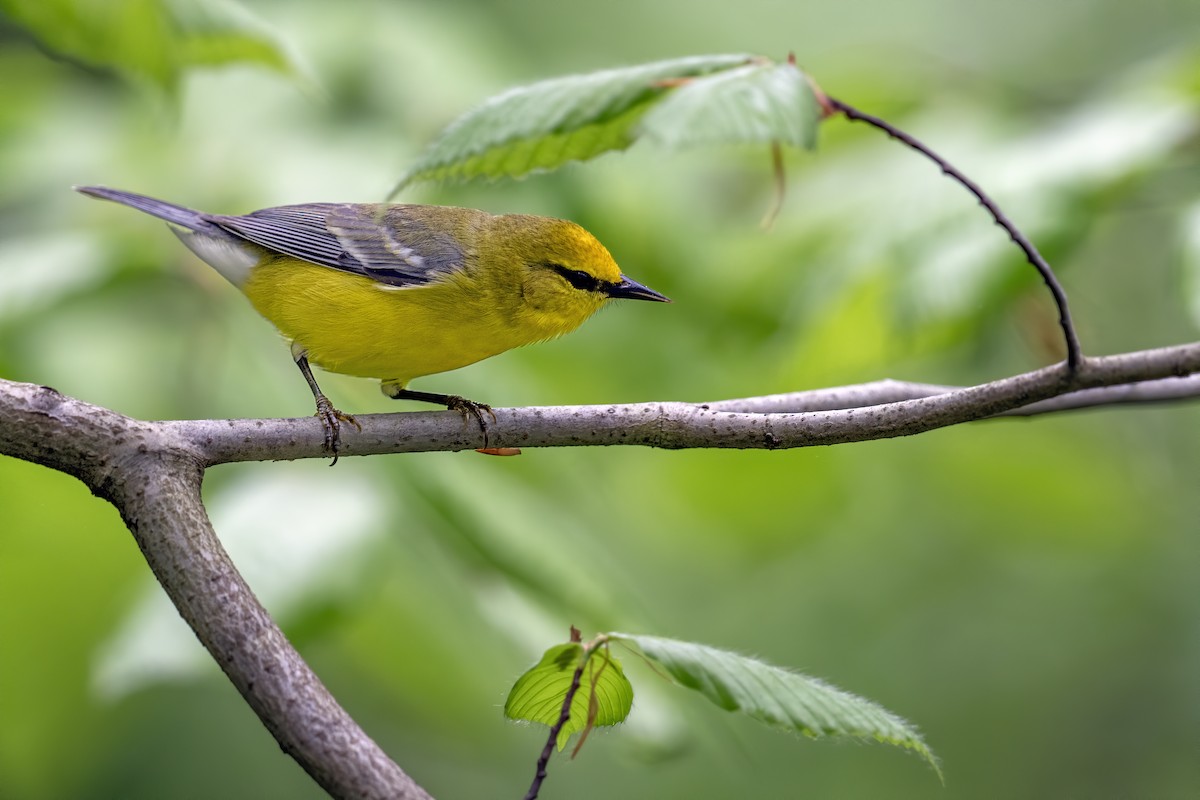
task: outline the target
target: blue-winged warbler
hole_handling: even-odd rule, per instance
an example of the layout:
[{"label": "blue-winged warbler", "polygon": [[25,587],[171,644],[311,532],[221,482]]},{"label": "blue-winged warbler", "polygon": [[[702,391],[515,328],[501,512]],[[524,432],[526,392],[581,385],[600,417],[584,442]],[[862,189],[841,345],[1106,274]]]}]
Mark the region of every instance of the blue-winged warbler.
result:
[{"label": "blue-winged warbler", "polygon": [[546,340],[573,331],[611,299],[622,298],[669,302],[664,296],[624,276],[605,247],[583,228],[569,221],[526,215],[494,215],[474,209],[438,206],[316,203],[269,208],[241,216],[207,214],[134,193],[93,186],[76,188],[84,194],[121,203],[167,221],[186,246],[235,285],[291,343],[293,357],[310,386],[326,433],[326,445],[337,457],[341,421],[357,425],[352,416],[336,410],[317,385],[309,362],[332,372],[382,379],[382,391],[390,397],[437,403],[475,418],[486,438],[485,405],[456,396],[408,390],[413,378],[456,369],[518,346]]}]

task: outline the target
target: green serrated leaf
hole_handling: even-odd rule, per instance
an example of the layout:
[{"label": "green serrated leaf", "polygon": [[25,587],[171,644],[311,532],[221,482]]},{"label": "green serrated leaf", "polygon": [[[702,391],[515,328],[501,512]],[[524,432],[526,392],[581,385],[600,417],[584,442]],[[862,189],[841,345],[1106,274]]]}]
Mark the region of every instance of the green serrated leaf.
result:
[{"label": "green serrated leaf", "polygon": [[655,101],[674,90],[677,81],[737,67],[755,60],[755,56],[736,54],[689,57],[553,79],[514,89],[490,99],[451,124],[406,173],[392,194],[415,181],[515,177],[534,171],[552,169],[573,160],[585,160],[608,151],[624,149],[634,141],[634,127]]},{"label": "green serrated leaf", "polygon": [[793,64],[751,63],[737,68],[696,78],[665,97],[644,115],[638,127],[638,134],[662,146],[678,148],[699,145],[779,142],[809,149],[815,147],[820,115],[819,105],[806,76]]},{"label": "green serrated leaf", "polygon": [[[575,671],[586,654],[582,644],[568,643],[549,648],[538,663],[518,679],[511,689],[504,708],[505,716],[510,719],[536,722],[552,727],[558,720]],[[579,689],[572,699],[570,717],[558,734],[557,745],[561,751],[571,735],[586,728],[590,699],[594,691],[597,704],[596,726],[610,726],[623,722],[632,708],[633,690],[619,663],[606,648],[602,647],[590,654],[582,675]]]},{"label": "green serrated leaf", "polygon": [[910,749],[927,761],[941,777],[935,757],[911,725],[875,703],[836,688],[820,680],[767,664],[759,660],[703,645],[658,637],[611,633],[608,639],[632,644],[650,661],[663,668],[677,684],[699,692],[722,709],[744,713],[762,722],[818,738],[826,736],[843,736],[876,740]]}]

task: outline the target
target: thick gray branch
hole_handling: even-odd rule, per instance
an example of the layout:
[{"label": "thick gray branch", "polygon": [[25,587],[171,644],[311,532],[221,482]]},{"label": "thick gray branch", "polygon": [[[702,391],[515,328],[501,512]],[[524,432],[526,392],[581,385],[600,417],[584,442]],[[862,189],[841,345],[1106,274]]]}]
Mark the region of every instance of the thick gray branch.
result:
[{"label": "thick gray branch", "polygon": [[96,494],[114,503],[129,527],[150,566],[177,609],[283,749],[334,797],[426,800],[429,796],[359,728],[320,682],[254,596],[217,539],[201,501],[202,464],[199,453],[162,424],[138,421],[68,398],[48,388],[0,381],[0,452],[76,475]]},{"label": "thick gray branch", "polygon": [[[180,612],[281,745],[331,794],[340,798],[425,798],[429,797],[361,731],[322,686],[256,600],[215,537],[199,497],[204,468],[231,461],[325,457],[322,426],[316,419],[139,421],[64,396],[46,387],[0,381],[0,452],[73,474],[120,510],[157,577]],[[963,422],[1010,414],[1031,414],[1113,403],[1146,402],[1200,396],[1200,343],[1084,360],[1074,372],[1062,364],[966,389],[883,381],[859,386],[704,404],[668,403],[499,410],[490,436],[494,447],[638,444],[657,447],[790,448],[905,436]],[[363,432],[343,429],[343,455],[470,449],[480,446],[478,429],[451,411],[360,415]]]},{"label": "thick gray branch", "polygon": [[[1111,356],[1086,358],[1074,373],[1061,364],[966,389],[887,381],[804,393],[703,404],[672,403],[496,409],[497,421],[488,427],[492,447],[544,447],[598,445],[641,445],[675,449],[697,447],[776,449],[838,444],[911,435],[955,424],[1009,414],[1032,414],[1119,402],[1144,402],[1196,396],[1197,383],[1181,378],[1200,371],[1200,343]],[[317,419],[271,419],[162,422],[193,442],[208,464],[253,460],[288,460],[322,455],[323,432]],[[452,412],[411,412],[357,416],[363,431],[343,431],[341,456],[474,449],[482,446],[478,429]]]}]

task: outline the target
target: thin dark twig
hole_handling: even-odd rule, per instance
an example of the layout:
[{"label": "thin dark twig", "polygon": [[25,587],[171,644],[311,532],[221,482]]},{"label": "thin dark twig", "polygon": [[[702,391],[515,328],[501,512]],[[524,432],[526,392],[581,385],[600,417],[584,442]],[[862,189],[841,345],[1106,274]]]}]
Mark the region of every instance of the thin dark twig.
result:
[{"label": "thin dark twig", "polygon": [[942,171],[969,191],[991,215],[995,223],[1007,232],[1011,239],[1024,253],[1029,262],[1038,270],[1052,294],[1059,312],[1060,324],[1065,338],[1068,367],[1073,371],[1078,367],[1083,357],[1079,340],[1070,315],[1066,294],[1050,266],[1033,244],[1004,213],[983,189],[948,162],[920,141],[882,119],[858,110],[848,104],[826,95],[821,100],[828,113],[840,113],[850,120],[863,122],[878,129],[922,154],[937,164]]},{"label": "thin dark twig", "polygon": [[571,683],[566,694],[559,717],[550,730],[546,744],[539,758],[534,780],[523,800],[536,800],[542,783],[547,775],[546,769],[557,742],[558,735],[570,717],[573,700],[581,685],[582,674],[590,658],[593,648],[585,645],[583,658],[574,672]]}]

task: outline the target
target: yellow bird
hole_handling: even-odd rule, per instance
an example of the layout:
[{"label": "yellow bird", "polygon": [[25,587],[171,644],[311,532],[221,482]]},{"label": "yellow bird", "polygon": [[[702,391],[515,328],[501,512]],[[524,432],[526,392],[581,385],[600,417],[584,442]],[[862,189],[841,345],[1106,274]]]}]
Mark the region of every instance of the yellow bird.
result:
[{"label": "yellow bird", "polygon": [[358,426],[353,417],[337,410],[319,389],[309,362],[332,372],[379,379],[386,396],[435,403],[476,418],[487,443],[486,405],[457,396],[408,390],[407,385],[414,378],[460,368],[518,346],[547,340],[573,331],[612,298],[670,302],[665,296],[623,275],[604,245],[573,222],[530,215],[493,215],[480,210],[443,206],[315,203],[268,208],[241,216],[207,214],[149,197],[104,187],[75,187],[83,194],[120,203],[167,221],[184,244],[247,295],[253,306],[291,342],[292,356],[309,385],[326,432],[326,447],[338,458],[340,420]]}]

